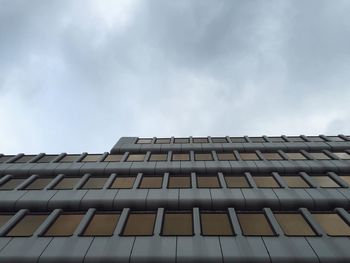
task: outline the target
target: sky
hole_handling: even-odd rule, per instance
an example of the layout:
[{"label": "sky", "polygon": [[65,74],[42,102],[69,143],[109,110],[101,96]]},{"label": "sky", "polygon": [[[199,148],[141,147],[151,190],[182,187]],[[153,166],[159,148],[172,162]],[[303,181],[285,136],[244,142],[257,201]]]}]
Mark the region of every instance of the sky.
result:
[{"label": "sky", "polygon": [[267,1],[255,0],[122,0],[115,1],[99,0],[52,0],[0,0],[0,153],[12,154],[19,153],[108,152],[121,136],[151,137],[188,136],[295,135],[350,134],[350,0]]}]

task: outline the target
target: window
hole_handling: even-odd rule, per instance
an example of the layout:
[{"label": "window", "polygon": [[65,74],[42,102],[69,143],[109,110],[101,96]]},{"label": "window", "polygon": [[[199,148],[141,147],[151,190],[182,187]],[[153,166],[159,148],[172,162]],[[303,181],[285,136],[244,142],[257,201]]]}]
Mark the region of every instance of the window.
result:
[{"label": "window", "polygon": [[77,184],[80,179],[81,178],[75,177],[68,177],[61,179],[54,187],[53,189],[58,190],[69,190],[73,189],[76,184]]},{"label": "window", "polygon": [[237,215],[243,234],[247,236],[273,236],[275,235],[271,228],[271,227],[265,215],[261,213],[237,213]]},{"label": "window", "polygon": [[337,136],[328,136],[326,137],[332,141],[340,142],[339,141],[341,142],[344,141],[341,137]]},{"label": "window", "polygon": [[245,143],[246,141],[247,140],[243,137],[232,137],[230,138],[232,143]]},{"label": "window", "polygon": [[213,141],[211,142],[216,143],[227,143],[227,139],[224,137],[215,137],[210,139]]},{"label": "window", "polygon": [[141,182],[139,186],[139,188],[143,189],[152,188],[162,188],[163,177],[159,176],[143,176]]},{"label": "window", "polygon": [[333,154],[337,156],[338,158],[348,160],[350,159],[350,155],[348,153],[344,152],[334,152]]},{"label": "window", "polygon": [[318,160],[327,160],[332,159],[324,153],[318,152],[320,153],[310,153],[310,155],[314,158]]},{"label": "window", "polygon": [[45,155],[42,157],[37,161],[35,162],[40,163],[49,163],[56,159],[59,156],[57,155]]},{"label": "window", "polygon": [[122,160],[123,156],[122,154],[114,155],[114,154],[112,155],[108,155],[104,160],[104,162],[120,162]]},{"label": "window", "polygon": [[250,188],[250,186],[245,176],[225,176],[225,181],[228,188]]},{"label": "window", "polygon": [[231,224],[227,213],[204,213],[206,212],[200,214],[201,221],[202,235],[207,236],[217,235],[224,236],[229,236],[233,235],[233,232]]},{"label": "window", "polygon": [[179,144],[186,144],[190,142],[189,138],[175,138],[174,141],[174,143]]},{"label": "window", "polygon": [[187,153],[173,153],[172,156],[172,161],[189,161],[190,159],[190,155]]},{"label": "window", "polygon": [[349,185],[350,185],[350,176],[338,176],[343,180]]},{"label": "window", "polygon": [[33,159],[35,156],[36,155],[25,155],[23,156],[13,162],[17,163],[26,163]]},{"label": "window", "polygon": [[155,222],[156,214],[154,213],[130,213],[129,215],[125,226],[122,235],[127,236],[149,236],[153,235],[154,226]]},{"label": "window", "polygon": [[281,137],[268,137],[269,141],[274,142],[274,143],[285,142],[285,140]]},{"label": "window", "polygon": [[6,234],[6,236],[13,237],[28,237],[33,235],[33,234],[37,229],[44,221],[47,217],[47,215],[39,214],[27,214]]},{"label": "window", "polygon": [[290,153],[285,153],[289,159],[294,160],[305,160],[306,158],[303,154],[299,153],[297,153],[293,152],[295,153],[288,152]]},{"label": "window", "polygon": [[149,161],[166,161],[167,159],[167,154],[151,154]]},{"label": "window", "polygon": [[281,187],[279,185],[273,176],[268,175],[266,176],[252,176],[257,186],[257,187],[262,188],[277,188]]},{"label": "window", "polygon": [[284,181],[287,183],[288,187],[293,188],[307,188],[311,187],[309,185],[301,176],[297,175],[295,176],[283,176]]},{"label": "window", "polygon": [[302,138],[298,136],[289,136],[291,137],[287,137],[289,141],[294,142],[304,142],[306,141]]},{"label": "window", "polygon": [[316,220],[321,226],[324,230],[329,236],[349,236],[350,234],[350,228],[348,224],[337,214],[334,213],[330,214],[322,214],[314,213],[313,215]]},{"label": "window", "polygon": [[96,162],[100,160],[102,156],[101,154],[88,154],[90,155],[86,155],[81,161],[82,162]]},{"label": "window", "polygon": [[145,155],[146,154],[129,154],[128,158],[127,159],[128,162],[132,162],[130,161],[136,162],[140,162],[144,161]]},{"label": "window", "polygon": [[80,156],[81,155],[67,155],[63,157],[59,162],[64,163],[68,163],[77,161]]},{"label": "window", "polygon": [[240,158],[245,161],[252,160],[259,160],[259,158],[256,153],[240,153]]},{"label": "window", "polygon": [[69,236],[73,235],[75,230],[81,221],[84,215],[82,214],[70,214],[66,213],[68,214],[62,214],[58,216],[58,217],[45,233],[44,236]]},{"label": "window", "polygon": [[120,215],[121,214],[115,213],[101,213],[97,212],[99,213],[94,214],[88,225],[84,231],[82,235],[85,236],[112,236],[119,219]]},{"label": "window", "polygon": [[135,176],[118,176],[113,182],[110,188],[113,189],[131,189],[133,186],[135,180]]},{"label": "window", "polygon": [[141,138],[137,140],[137,144],[151,144],[152,143],[152,139],[150,138]]},{"label": "window", "polygon": [[212,161],[213,159],[213,157],[211,153],[195,153],[195,160],[198,161]]},{"label": "window", "polygon": [[250,141],[253,143],[262,143],[266,142],[264,138],[262,137],[249,137]]},{"label": "window", "polygon": [[169,176],[168,184],[168,188],[191,188],[191,178],[190,176],[176,175],[173,175]]},{"label": "window", "polygon": [[267,160],[283,160],[282,156],[278,153],[262,153],[263,157]]},{"label": "window", "polygon": [[25,187],[25,190],[41,190],[45,188],[52,180],[54,178],[36,178],[34,181]]},{"label": "window", "polygon": [[329,188],[340,187],[335,181],[328,176],[324,175],[319,175],[321,176],[312,176],[312,177],[317,183],[320,187],[325,188]]},{"label": "window", "polygon": [[82,189],[102,189],[106,183],[108,179],[107,177],[90,177],[84,184],[81,188]]},{"label": "window", "polygon": [[10,218],[11,219],[13,216],[13,214],[0,214],[0,228],[8,222]]},{"label": "window", "polygon": [[163,224],[162,235],[167,236],[188,236],[193,235],[193,227],[192,214],[190,213],[174,213],[168,212],[164,214]]},{"label": "window", "polygon": [[171,140],[170,138],[157,138],[155,143],[158,144],[170,144]]},{"label": "window", "polygon": [[236,158],[234,154],[235,153],[217,153],[218,160],[221,161],[231,161],[236,160]]},{"label": "window", "polygon": [[275,217],[282,229],[286,236],[315,236],[315,233],[302,215],[298,213],[287,213],[283,214],[281,213],[277,213],[279,214],[275,214]]},{"label": "window", "polygon": [[219,181],[217,176],[213,175],[214,176],[197,176],[197,187],[200,188],[220,188],[220,186]]},{"label": "window", "polygon": [[313,142],[324,142],[324,139],[318,136],[308,136],[307,139]]},{"label": "window", "polygon": [[22,183],[27,179],[25,178],[12,178],[8,180],[7,181],[0,185],[0,190],[12,190],[19,186]]},{"label": "window", "polygon": [[193,143],[208,143],[208,139],[206,138],[193,138]]}]

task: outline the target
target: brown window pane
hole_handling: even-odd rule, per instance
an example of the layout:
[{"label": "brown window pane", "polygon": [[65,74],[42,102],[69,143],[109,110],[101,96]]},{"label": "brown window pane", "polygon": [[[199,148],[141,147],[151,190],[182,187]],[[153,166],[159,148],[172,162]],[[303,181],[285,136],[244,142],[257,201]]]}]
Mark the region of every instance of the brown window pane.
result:
[{"label": "brown window pane", "polygon": [[290,136],[288,137],[287,137],[289,141],[294,142],[305,142],[305,140],[298,136]]},{"label": "brown window pane", "polygon": [[274,234],[267,219],[265,215],[261,213],[254,213],[244,214],[238,213],[237,216],[244,235],[249,236],[273,236]]},{"label": "brown window pane", "polygon": [[232,143],[245,143],[246,141],[247,140],[243,137],[232,137],[230,138]]},{"label": "brown window pane", "polygon": [[324,175],[320,175],[322,176],[312,176],[312,178],[316,181],[319,186],[325,188],[340,187],[333,179],[328,176]]},{"label": "brown window pane", "polygon": [[155,143],[158,144],[170,144],[171,140],[170,138],[157,138]]},{"label": "brown window pane", "polygon": [[81,188],[84,189],[102,189],[106,182],[107,182],[108,178],[106,177],[90,177],[84,184]]},{"label": "brown window pane", "polygon": [[280,154],[276,153],[262,153],[263,157],[267,160],[283,160],[282,156]]},{"label": "brown window pane", "polygon": [[18,163],[26,163],[33,159],[35,156],[36,155],[25,155],[21,157],[15,161],[13,162]]},{"label": "brown window pane", "polygon": [[225,176],[225,180],[228,188],[249,188],[250,186],[245,176]]},{"label": "brown window pane", "polygon": [[111,214],[103,213],[96,213],[91,220],[86,228],[83,233],[83,236],[109,236],[113,235],[114,231],[119,219],[120,215],[120,214],[115,213]]},{"label": "brown window pane", "polygon": [[13,178],[8,180],[0,186],[0,190],[12,190],[19,186],[19,185],[27,179],[24,178]]},{"label": "brown window pane", "polygon": [[163,177],[159,176],[143,176],[141,182],[139,186],[139,188],[160,188],[162,187]]},{"label": "brown window pane", "polygon": [[344,152],[336,152],[332,153],[335,154],[338,158],[348,160],[350,159],[350,155],[348,153]]},{"label": "brown window pane", "polygon": [[200,188],[220,188],[220,184],[217,176],[197,176],[197,187]]},{"label": "brown window pane", "polygon": [[287,183],[288,187],[293,188],[308,188],[310,187],[308,183],[300,176],[283,176],[284,181]]},{"label": "brown window pane", "polygon": [[169,188],[190,188],[191,186],[191,180],[190,176],[180,176],[174,175],[176,176],[169,176],[168,187]]},{"label": "brown window pane", "polygon": [[320,153],[310,153],[310,155],[314,158],[318,160],[326,160],[331,159],[330,157],[323,153],[319,152]]},{"label": "brown window pane", "polygon": [[285,142],[285,140],[281,137],[268,137],[269,141],[273,142],[277,142],[275,143],[280,142]]},{"label": "brown window pane", "polygon": [[217,153],[218,160],[221,161],[225,161],[236,160],[236,158],[234,154],[232,153]]},{"label": "brown window pane", "polygon": [[257,143],[261,143],[266,142],[264,138],[260,137],[250,137],[248,138],[252,141],[250,142]]},{"label": "brown window pane", "polygon": [[136,162],[140,162],[144,161],[145,155],[146,154],[129,154],[128,158],[127,159],[128,162],[132,161]]},{"label": "brown window pane", "polygon": [[172,156],[172,161],[189,161],[190,159],[190,155],[187,153],[173,153]]},{"label": "brown window pane", "polygon": [[167,154],[151,154],[149,161],[166,161],[167,159]]},{"label": "brown window pane", "polygon": [[52,180],[54,178],[37,178],[31,183],[27,186],[26,186],[25,190],[41,190],[45,188]]},{"label": "brown window pane", "polygon": [[305,160],[306,158],[303,154],[299,153],[285,153],[289,159],[294,160]]},{"label": "brown window pane", "polygon": [[11,217],[12,219],[13,214],[0,214],[0,227],[1,227],[8,222]]},{"label": "brown window pane", "polygon": [[343,180],[350,186],[350,176],[338,176]]},{"label": "brown window pane", "polygon": [[227,143],[227,139],[223,137],[218,137],[216,138],[211,138],[212,142],[215,143]]},{"label": "brown window pane", "polygon": [[80,161],[83,162],[96,162],[100,160],[102,156],[101,154],[90,154],[86,156]]},{"label": "brown window pane", "polygon": [[201,219],[202,235],[217,235],[226,236],[233,235],[233,232],[231,224],[228,215],[225,213],[201,213]]},{"label": "brown window pane", "polygon": [[22,236],[23,237],[32,236],[33,234],[37,229],[44,221],[47,217],[47,215],[29,214],[27,215],[26,215],[9,231],[6,236],[20,237]]},{"label": "brown window pane", "polygon": [[124,228],[123,233],[124,236],[148,236],[153,235],[154,226],[155,222],[156,214],[152,213],[130,213],[128,217],[127,222]]},{"label": "brown window pane", "polygon": [[52,161],[58,157],[58,155],[45,155],[36,162],[38,163],[48,163]]},{"label": "brown window pane", "polygon": [[208,143],[208,139],[206,138],[193,138],[193,143]]},{"label": "brown window pane", "polygon": [[193,235],[192,214],[190,213],[165,213],[164,215],[163,226],[162,235],[169,236],[184,236]]},{"label": "brown window pane", "polygon": [[257,186],[257,187],[262,188],[277,188],[281,187],[279,185],[273,176],[252,176]]},{"label": "brown window pane", "polygon": [[175,138],[174,141],[174,143],[181,144],[185,144],[190,142],[189,138]]},{"label": "brown window pane", "polygon": [[260,160],[256,153],[240,153],[240,155],[241,159],[245,161],[252,160]]},{"label": "brown window pane", "polygon": [[287,236],[313,236],[316,234],[315,233],[310,226],[306,221],[302,215],[298,213],[289,213],[285,214],[275,214],[275,216],[283,231]]},{"label": "brown window pane", "polygon": [[337,214],[319,214],[315,213],[313,215],[318,223],[319,223],[326,233],[331,236],[349,236],[350,234],[350,228],[348,224]]},{"label": "brown window pane", "polygon": [[117,154],[119,155],[115,154],[117,155],[108,155],[104,160],[104,162],[119,162],[121,161],[123,156],[122,154]]},{"label": "brown window pane", "polygon": [[115,179],[112,184],[110,188],[113,189],[128,189],[132,188],[135,180],[135,176],[120,176],[116,178]]},{"label": "brown window pane", "polygon": [[73,235],[74,232],[77,227],[81,221],[84,215],[82,214],[61,214],[54,222],[46,232],[44,236],[69,236]]},{"label": "brown window pane", "polygon": [[142,139],[138,139],[137,144],[148,144],[152,143],[152,139],[150,138],[144,138]]},{"label": "brown window pane", "polygon": [[342,141],[340,142],[344,141],[341,137],[337,136],[327,136],[327,138],[333,141]]},{"label": "brown window pane", "polygon": [[58,190],[68,190],[73,189],[76,184],[77,184],[80,179],[81,178],[75,177],[68,177],[61,179],[55,186],[53,189]]},{"label": "brown window pane", "polygon": [[67,155],[63,157],[59,162],[64,163],[68,163],[77,161],[77,159],[81,156],[79,155]]},{"label": "brown window pane", "polygon": [[195,160],[198,161],[212,161],[213,159],[213,157],[211,153],[196,153],[195,156]]}]

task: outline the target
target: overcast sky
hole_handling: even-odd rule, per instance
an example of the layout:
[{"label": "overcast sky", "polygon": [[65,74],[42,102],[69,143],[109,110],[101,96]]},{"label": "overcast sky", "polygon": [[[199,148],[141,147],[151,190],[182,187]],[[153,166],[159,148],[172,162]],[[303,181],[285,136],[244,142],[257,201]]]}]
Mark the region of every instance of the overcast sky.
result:
[{"label": "overcast sky", "polygon": [[120,136],[147,136],[240,135],[350,134],[350,0],[265,1],[243,0],[212,1],[196,0],[86,1],[34,1],[0,0],[0,153],[104,152],[109,150]]}]

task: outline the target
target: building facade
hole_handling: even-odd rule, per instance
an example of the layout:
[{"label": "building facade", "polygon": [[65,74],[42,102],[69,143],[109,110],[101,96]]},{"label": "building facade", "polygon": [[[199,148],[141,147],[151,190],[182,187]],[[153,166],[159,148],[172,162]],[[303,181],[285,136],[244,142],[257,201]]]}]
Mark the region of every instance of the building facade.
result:
[{"label": "building facade", "polygon": [[109,152],[104,153],[16,155],[0,154],[0,262],[201,262],[350,262],[350,136],[322,136],[238,137],[141,138],[133,137],[122,137]]}]

